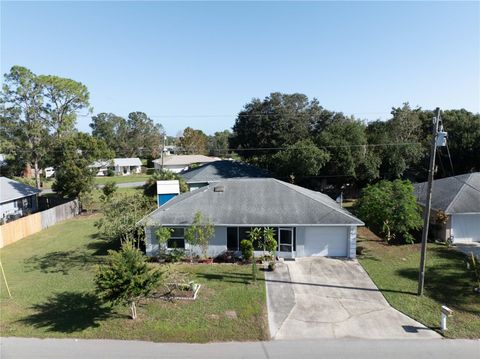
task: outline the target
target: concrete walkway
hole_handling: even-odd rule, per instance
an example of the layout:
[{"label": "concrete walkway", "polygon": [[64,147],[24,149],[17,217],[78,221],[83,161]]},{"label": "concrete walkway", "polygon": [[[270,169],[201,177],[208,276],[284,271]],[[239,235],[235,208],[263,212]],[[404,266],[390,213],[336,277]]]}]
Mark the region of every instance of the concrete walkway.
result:
[{"label": "concrete walkway", "polygon": [[267,300],[269,315],[269,325],[272,338],[289,340],[298,339],[360,338],[371,339],[421,339],[442,338],[437,333],[391,307],[358,262],[320,257],[310,257],[282,263],[278,265],[275,271],[266,273],[267,287]]},{"label": "concrete walkway", "polygon": [[419,359],[428,358],[445,359],[449,358],[478,359],[480,355],[480,342],[471,340],[399,340],[379,341],[346,339],[342,340],[288,341],[254,342],[241,342],[198,344],[170,343],[156,343],[140,341],[102,340],[50,339],[9,338],[0,338],[0,358],[5,359],[23,359],[27,358],[42,359],[93,359],[97,358],[132,359],[150,359],[157,358],[168,359],[172,358],[179,359],[194,358],[203,359],[241,359],[299,358],[306,359],[314,358],[357,359],[389,359],[412,358]]}]

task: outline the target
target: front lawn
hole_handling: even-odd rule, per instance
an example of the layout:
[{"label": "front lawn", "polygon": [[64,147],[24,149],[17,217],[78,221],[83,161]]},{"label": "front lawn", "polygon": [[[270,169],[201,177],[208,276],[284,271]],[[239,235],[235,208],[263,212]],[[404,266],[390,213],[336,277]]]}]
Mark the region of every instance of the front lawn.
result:
[{"label": "front lawn", "polygon": [[131,174],[133,175],[121,176],[113,176],[95,177],[95,184],[98,185],[103,185],[108,182],[122,183],[141,182],[145,182],[149,179],[150,175],[140,174]]},{"label": "front lawn", "polygon": [[193,279],[202,285],[197,301],[185,301],[167,302],[159,300],[146,300],[138,309],[138,318],[135,322],[128,317],[129,309],[125,307],[110,307],[100,304],[94,294],[93,274],[95,265],[103,262],[108,248],[105,242],[97,237],[94,222],[99,216],[78,217],[54,226],[0,250],[0,254],[13,298],[9,300],[3,280],[1,284],[0,303],[1,316],[0,331],[3,336],[97,338],[148,340],[162,342],[193,342],[263,340],[268,338],[265,298],[265,285],[261,279],[256,285],[249,282],[251,266],[185,264],[173,265],[178,271],[187,273]]},{"label": "front lawn", "polygon": [[474,284],[472,278],[466,267],[463,254],[445,246],[431,243],[428,246],[425,285],[425,295],[421,297],[416,296],[420,253],[420,245],[387,245],[366,228],[360,228],[358,246],[364,248],[364,253],[358,259],[390,304],[395,308],[427,326],[434,329],[439,330],[441,307],[444,304],[454,310],[454,315],[448,319],[446,337],[453,338],[480,338],[480,295],[473,292]]}]

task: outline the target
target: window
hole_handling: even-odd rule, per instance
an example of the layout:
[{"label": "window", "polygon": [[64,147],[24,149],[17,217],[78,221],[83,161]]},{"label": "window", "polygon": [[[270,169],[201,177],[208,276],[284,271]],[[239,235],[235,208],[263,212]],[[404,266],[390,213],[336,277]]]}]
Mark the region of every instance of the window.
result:
[{"label": "window", "polygon": [[186,229],[182,228],[176,227],[178,228],[172,228],[173,230],[171,234],[171,236],[167,243],[167,248],[185,248],[184,230]]},{"label": "window", "polygon": [[[240,244],[242,240],[249,239],[249,232],[255,227],[227,227],[227,250],[240,250]],[[258,240],[253,243],[254,250],[258,251],[262,251],[265,249],[260,244]],[[273,227],[274,231],[274,239],[278,242],[278,227]],[[259,227],[262,229],[263,231],[263,227]],[[261,238],[260,242],[263,242]]]},{"label": "window", "polygon": [[239,251],[238,231],[238,227],[227,227],[227,250]]}]

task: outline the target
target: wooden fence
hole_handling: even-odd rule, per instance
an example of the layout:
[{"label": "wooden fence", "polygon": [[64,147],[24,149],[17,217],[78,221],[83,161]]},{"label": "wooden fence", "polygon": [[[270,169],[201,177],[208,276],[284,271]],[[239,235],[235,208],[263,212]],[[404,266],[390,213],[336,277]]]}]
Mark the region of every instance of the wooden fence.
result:
[{"label": "wooden fence", "polygon": [[4,247],[8,245],[51,226],[61,221],[74,217],[80,213],[80,208],[78,200],[74,200],[58,206],[30,215],[2,225],[0,227],[0,248]]}]

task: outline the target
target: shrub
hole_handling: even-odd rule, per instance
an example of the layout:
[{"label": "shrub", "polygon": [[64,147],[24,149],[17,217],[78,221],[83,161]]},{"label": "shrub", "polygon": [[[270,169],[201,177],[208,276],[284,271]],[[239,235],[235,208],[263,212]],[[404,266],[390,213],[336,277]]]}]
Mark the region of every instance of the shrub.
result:
[{"label": "shrub", "polygon": [[95,279],[96,291],[101,300],[114,304],[125,304],[130,303],[131,316],[133,320],[137,318],[136,303],[139,299],[148,295],[159,283],[164,273],[157,270],[153,270],[148,267],[147,258],[129,242],[125,242],[120,251],[109,251],[106,264],[98,267]]},{"label": "shrub", "polygon": [[374,185],[369,185],[363,190],[357,206],[357,214],[372,230],[383,235],[388,243],[393,240],[403,241],[407,243],[411,243],[415,240],[409,231],[422,229],[422,219],[420,214],[420,210],[413,192],[413,185],[408,181],[396,180],[394,181],[381,181]]},{"label": "shrub", "polygon": [[86,211],[88,213],[92,213],[94,209],[95,204],[92,192],[88,191],[86,192],[81,192],[79,195],[79,201],[82,209]]},{"label": "shrub", "polygon": [[129,195],[116,196],[102,203],[102,208],[103,216],[96,221],[95,225],[99,230],[100,234],[106,239],[122,243],[127,240],[137,241],[139,244],[144,238],[144,226],[137,224],[144,216],[155,208],[155,204],[150,198],[137,194]]},{"label": "shrub", "polygon": [[108,199],[112,197],[116,192],[118,188],[117,184],[113,181],[106,182],[102,189],[103,194],[105,199]]},{"label": "shrub", "polygon": [[111,169],[108,169],[106,174],[108,177],[112,177],[115,176],[115,172]]},{"label": "shrub", "polygon": [[193,223],[185,230],[185,241],[192,246],[200,246],[202,250],[203,257],[207,259],[208,246],[209,240],[213,237],[215,232],[213,224],[209,221],[204,221],[203,216],[201,212],[196,212]]},{"label": "shrub", "polygon": [[254,250],[252,242],[249,240],[242,240],[240,244],[242,255],[243,259],[247,261],[251,260],[253,258],[253,254]]}]

